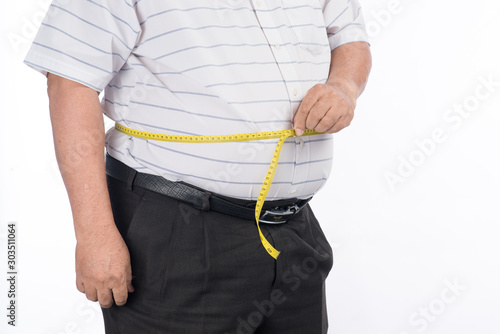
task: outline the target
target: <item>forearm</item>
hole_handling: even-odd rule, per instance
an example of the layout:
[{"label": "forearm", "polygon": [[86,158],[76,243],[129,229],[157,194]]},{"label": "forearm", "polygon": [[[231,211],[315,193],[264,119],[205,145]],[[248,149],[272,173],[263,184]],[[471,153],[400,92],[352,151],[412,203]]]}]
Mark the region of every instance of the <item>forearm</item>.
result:
[{"label": "forearm", "polygon": [[306,94],[294,116],[294,123],[295,133],[300,136],[305,129],[314,129],[320,132],[335,133],[348,126],[353,118],[356,101],[359,96],[363,91],[366,84],[371,67],[371,57],[369,45],[363,42],[347,43],[337,48],[332,51],[330,68],[328,80],[325,84],[317,84],[310,89]]},{"label": "forearm", "polygon": [[93,237],[97,233],[105,233],[106,230],[114,228],[109,196],[107,190],[104,162],[104,129],[103,118],[97,92],[81,84],[50,74],[48,78],[48,89],[50,113],[51,117],[56,155],[59,167],[68,193],[73,215],[77,240],[88,237]]},{"label": "forearm", "polygon": [[372,63],[370,49],[368,44],[364,42],[355,42],[342,45],[331,52],[331,60],[329,76],[326,84],[335,86],[342,90],[354,105],[356,100],[360,96],[364,89],[370,72]]}]

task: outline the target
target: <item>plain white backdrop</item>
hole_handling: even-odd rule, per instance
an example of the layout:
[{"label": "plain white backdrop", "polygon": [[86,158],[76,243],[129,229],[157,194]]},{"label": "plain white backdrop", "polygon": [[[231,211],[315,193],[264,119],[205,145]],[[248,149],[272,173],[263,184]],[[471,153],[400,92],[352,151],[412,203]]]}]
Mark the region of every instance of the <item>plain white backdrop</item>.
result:
[{"label": "plain white backdrop", "polygon": [[[364,0],[364,13],[371,37],[374,66],[367,89],[359,101],[355,118],[351,126],[335,136],[335,157],[332,177],[311,204],[335,250],[335,263],[327,283],[328,309],[331,334],[453,334],[500,333],[500,40],[500,2],[493,0],[466,1],[462,0]],[[70,208],[54,156],[44,77],[21,63],[49,4],[49,0],[25,0],[5,2],[1,15],[0,187],[0,333],[81,334],[104,333],[100,309],[76,290],[74,280],[74,236]],[[13,221],[18,224],[18,272],[17,327],[7,326],[7,256],[6,246],[7,224]]]}]

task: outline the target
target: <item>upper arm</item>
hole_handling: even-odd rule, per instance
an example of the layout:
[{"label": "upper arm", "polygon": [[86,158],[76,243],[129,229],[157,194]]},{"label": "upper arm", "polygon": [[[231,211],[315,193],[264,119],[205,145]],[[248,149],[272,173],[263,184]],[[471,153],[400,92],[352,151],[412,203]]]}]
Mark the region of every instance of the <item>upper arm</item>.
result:
[{"label": "upper arm", "polygon": [[141,28],[134,7],[124,0],[79,1],[54,0],[51,5],[23,62],[43,74],[52,73],[79,83],[101,92],[126,62],[137,42],[141,32]]},{"label": "upper arm", "polygon": [[47,91],[49,98],[54,96],[57,92],[68,91],[68,92],[72,90],[79,89],[91,91],[96,92],[98,97],[100,92],[83,84],[78,82],[56,74],[47,71]]},{"label": "upper arm", "polygon": [[369,40],[362,12],[361,6],[358,0],[349,0],[351,1],[341,0],[335,1],[325,1],[323,11],[326,30],[330,47],[332,51],[338,47],[348,43],[357,42],[368,42]]}]

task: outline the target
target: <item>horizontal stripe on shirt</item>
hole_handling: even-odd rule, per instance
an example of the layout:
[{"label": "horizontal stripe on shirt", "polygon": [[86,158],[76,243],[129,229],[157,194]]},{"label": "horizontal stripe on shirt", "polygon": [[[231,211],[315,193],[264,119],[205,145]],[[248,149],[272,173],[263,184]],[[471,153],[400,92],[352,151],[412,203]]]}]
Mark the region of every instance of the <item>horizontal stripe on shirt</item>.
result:
[{"label": "horizontal stripe on shirt", "polygon": [[[308,90],[315,85],[325,83],[328,77],[332,50],[346,43],[368,40],[358,0],[217,0],[210,2],[187,0],[158,1],[150,0],[86,0],[78,1],[54,0],[25,59],[26,64],[44,74],[50,72],[78,82],[104,94],[101,101],[104,114],[122,125],[142,131],[186,135],[222,135],[287,129],[292,127],[293,117]],[[135,169],[176,181],[181,180],[220,194],[237,198],[256,199],[274,151],[276,140],[213,144],[190,144],[157,142],[130,137],[111,128],[106,135],[106,147],[109,154]],[[305,138],[288,138],[284,145],[274,180],[267,199],[277,199],[293,197],[304,198],[315,194],[329,178],[333,156],[333,140],[331,134]]]}]

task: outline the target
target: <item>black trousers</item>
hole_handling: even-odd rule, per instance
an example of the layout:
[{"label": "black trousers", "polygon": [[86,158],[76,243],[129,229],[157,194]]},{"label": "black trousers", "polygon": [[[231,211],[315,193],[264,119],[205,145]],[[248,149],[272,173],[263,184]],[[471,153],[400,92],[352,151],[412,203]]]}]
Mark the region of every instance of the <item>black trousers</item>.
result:
[{"label": "black trousers", "polygon": [[200,211],[188,204],[126,183],[108,176],[108,185],[115,222],[130,251],[135,292],[129,295],[126,305],[102,309],[107,334],[283,334],[327,334],[327,323],[325,293],[325,279],[333,264],[332,250],[309,206],[305,207],[287,223],[276,225],[261,224],[264,235],[281,253],[276,261],[264,249],[259,238],[255,222],[211,211]]}]

